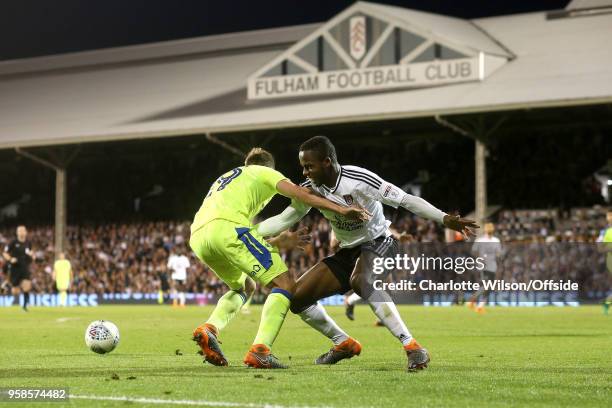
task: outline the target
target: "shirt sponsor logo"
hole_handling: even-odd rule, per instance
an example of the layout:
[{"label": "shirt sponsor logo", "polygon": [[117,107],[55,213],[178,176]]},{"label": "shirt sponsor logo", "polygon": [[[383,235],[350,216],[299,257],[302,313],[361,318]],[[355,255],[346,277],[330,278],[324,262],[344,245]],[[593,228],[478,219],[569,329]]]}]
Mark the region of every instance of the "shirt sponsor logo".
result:
[{"label": "shirt sponsor logo", "polygon": [[398,197],[399,193],[396,188],[395,188],[391,185],[387,185],[383,194],[383,197],[392,199],[396,199]]},{"label": "shirt sponsor logo", "polygon": [[390,193],[392,189],[393,188],[389,185],[387,185],[383,194],[383,197],[388,197],[388,196]]},{"label": "shirt sponsor logo", "polygon": [[332,226],[338,229],[346,231],[353,231],[361,229],[364,225],[364,223],[360,221],[349,220],[345,218],[335,215],[333,219],[329,219]]},{"label": "shirt sponsor logo", "polygon": [[258,272],[261,270],[261,266],[256,264],[252,266],[254,267],[253,268],[252,271],[248,272],[250,273],[248,274],[254,278],[256,277]]}]

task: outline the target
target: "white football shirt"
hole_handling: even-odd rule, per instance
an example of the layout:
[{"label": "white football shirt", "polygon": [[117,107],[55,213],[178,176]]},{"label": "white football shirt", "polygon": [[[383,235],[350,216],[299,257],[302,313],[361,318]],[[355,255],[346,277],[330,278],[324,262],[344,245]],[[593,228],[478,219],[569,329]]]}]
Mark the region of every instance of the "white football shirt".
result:
[{"label": "white football shirt", "polygon": [[[433,206],[421,198],[407,194],[396,186],[382,179],[374,173],[361,167],[346,165],[339,168],[336,184],[332,187],[315,185],[309,180],[300,185],[310,188],[325,198],[340,205],[347,206],[356,204],[368,210],[371,214],[371,218],[365,222],[348,219],[333,212],[322,210],[323,215],[330,221],[334,234],[340,242],[340,247],[351,248],[370,241],[382,236],[386,237],[392,234],[389,230],[390,222],[385,219],[383,212],[382,203],[396,208],[401,206],[419,216],[442,223],[446,214]],[[287,207],[282,213],[264,220],[256,226],[256,231],[265,236],[271,236],[279,233],[297,222],[307,214],[310,209],[306,204],[293,200],[291,206]]]},{"label": "white football shirt", "polygon": [[189,259],[184,255],[174,255],[174,254],[169,257],[168,264],[167,263],[168,268],[172,270],[171,278],[174,280],[186,280],[187,276],[187,270],[190,266]]},{"label": "white football shirt", "polygon": [[[396,208],[400,205],[404,192],[394,185],[383,180],[373,172],[357,166],[347,165],[342,166],[335,186],[331,188],[324,185],[318,186],[308,180],[300,185],[309,187],[327,199],[341,205],[348,206],[356,204],[367,210],[372,216],[367,222],[348,219],[333,212],[324,210],[320,212],[329,220],[333,231],[340,243],[340,247],[354,247],[382,236],[388,236],[392,234],[389,230],[390,221],[386,220],[383,211],[382,203]],[[295,201],[292,205],[298,207],[301,212],[306,213],[310,208]]]},{"label": "white football shirt", "polygon": [[488,237],[484,235],[476,239],[472,247],[472,253],[479,257],[483,258],[485,266],[484,270],[492,272],[497,272],[498,266],[497,259],[502,253],[502,248],[500,240],[495,236]]}]

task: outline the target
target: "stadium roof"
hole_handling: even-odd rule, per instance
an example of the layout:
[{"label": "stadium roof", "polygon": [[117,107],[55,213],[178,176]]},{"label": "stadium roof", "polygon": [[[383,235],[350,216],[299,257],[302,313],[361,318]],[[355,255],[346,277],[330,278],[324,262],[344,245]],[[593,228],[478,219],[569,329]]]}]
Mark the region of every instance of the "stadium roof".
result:
[{"label": "stadium roof", "polygon": [[604,103],[612,103],[612,48],[608,45],[612,34],[612,14],[550,18],[543,12],[470,20],[465,20],[359,1],[352,9],[431,37],[465,54],[483,54],[503,59],[504,63],[479,81],[388,91],[364,92],[262,100],[247,100],[247,79],[314,31],[329,28],[329,23],[265,30],[46,57],[0,62],[0,148],[153,137],[338,123],[518,109]]}]

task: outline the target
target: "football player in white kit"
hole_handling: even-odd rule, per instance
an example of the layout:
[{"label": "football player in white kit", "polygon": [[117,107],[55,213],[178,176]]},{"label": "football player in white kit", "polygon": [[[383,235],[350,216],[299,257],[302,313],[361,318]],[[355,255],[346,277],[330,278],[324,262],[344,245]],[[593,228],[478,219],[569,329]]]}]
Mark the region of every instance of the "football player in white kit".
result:
[{"label": "football player in white kit", "polygon": [[190,266],[190,261],[185,254],[185,250],[181,247],[177,247],[176,253],[169,257],[167,267],[172,271],[171,278],[173,282],[172,289],[173,303],[173,307],[185,307],[185,285],[187,277],[187,270]]},{"label": "football player in white kit", "polygon": [[[335,345],[316,360],[316,364],[334,364],[343,359],[359,355],[361,351],[361,345],[342,330],[316,301],[335,294],[343,294],[352,289],[366,301],[385,326],[402,344],[407,354],[409,371],[426,368],[430,359],[429,354],[411,335],[391,298],[386,292],[374,291],[368,277],[368,264],[372,257],[395,257],[398,247],[389,229],[390,222],[384,218],[382,203],[396,208],[400,206],[424,218],[434,220],[449,228],[470,236],[474,235],[471,228],[479,228],[473,221],[446,214],[419,197],[410,195],[368,170],[355,166],[342,166],[338,164],[335,148],[327,137],[317,135],[300,145],[299,159],[304,175],[308,180],[301,185],[310,188],[312,193],[320,195],[336,203],[349,206],[355,204],[367,210],[372,216],[368,221],[354,221],[323,210],[323,215],[330,221],[333,231],[340,244],[340,249],[334,254],[322,260],[302,275],[297,281],[290,309],[307,323],[330,339]],[[308,213],[311,208],[294,202],[280,214],[263,221],[256,226],[257,232],[265,236],[274,235],[292,226]]]},{"label": "football player in white kit", "polygon": [[[480,273],[481,288],[474,293],[467,304],[468,308],[475,311],[480,314],[485,314],[485,306],[488,301],[490,291],[484,288],[483,282],[489,280],[494,280],[498,274],[498,262],[503,252],[501,241],[493,235],[495,231],[495,227],[493,223],[486,223],[484,226],[484,234],[476,239],[472,247],[472,252],[474,256],[483,258],[485,267]],[[480,299],[479,303],[476,302]]]}]

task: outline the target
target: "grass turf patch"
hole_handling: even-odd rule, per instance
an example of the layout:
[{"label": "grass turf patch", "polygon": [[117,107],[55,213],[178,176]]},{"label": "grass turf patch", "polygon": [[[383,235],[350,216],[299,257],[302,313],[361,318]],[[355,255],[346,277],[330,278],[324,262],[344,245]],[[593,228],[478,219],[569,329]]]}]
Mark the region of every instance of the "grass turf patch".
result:
[{"label": "grass turf patch", "polygon": [[[599,307],[561,308],[491,308],[482,316],[461,307],[444,308],[401,306],[400,311],[412,333],[432,354],[431,368],[415,374],[405,373],[406,358],[399,342],[383,328],[374,327],[374,316],[366,305],[356,307],[356,322],[347,321],[341,307],[329,307],[328,311],[346,331],[363,344],[362,356],[331,366],[315,366],[313,360],[332,346],[330,342],[290,313],[273,350],[290,370],[254,370],[243,367],[242,359],[257,331],[261,307],[252,307],[252,314],[238,316],[221,334],[222,346],[231,366],[226,368],[204,365],[190,336],[194,328],[206,319],[212,307],[191,307],[176,310],[166,306],[103,306],[95,308],[32,308],[28,314],[15,307],[0,309],[0,348],[2,356],[0,367],[0,387],[69,387],[70,394],[175,400],[210,401],[265,405],[354,407],[385,406],[608,406],[612,400],[612,317],[603,316]],[[122,337],[118,349],[107,355],[96,355],[84,345],[84,330],[90,322],[98,319],[112,320],[119,328]],[[122,406],[127,402],[72,399],[69,406]]]}]

